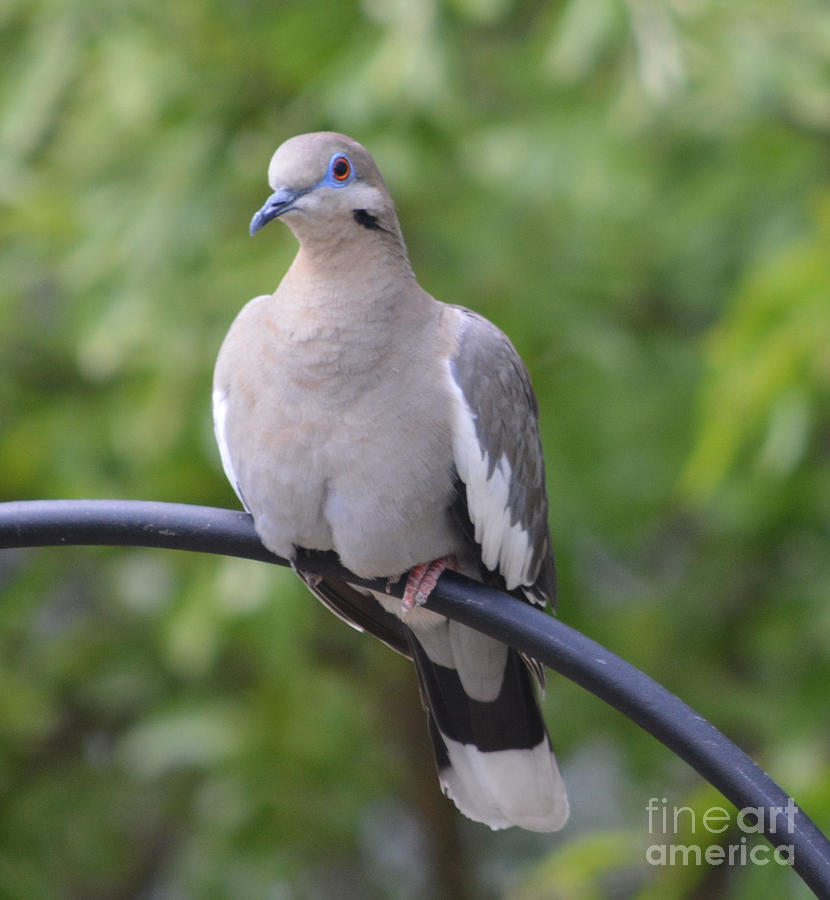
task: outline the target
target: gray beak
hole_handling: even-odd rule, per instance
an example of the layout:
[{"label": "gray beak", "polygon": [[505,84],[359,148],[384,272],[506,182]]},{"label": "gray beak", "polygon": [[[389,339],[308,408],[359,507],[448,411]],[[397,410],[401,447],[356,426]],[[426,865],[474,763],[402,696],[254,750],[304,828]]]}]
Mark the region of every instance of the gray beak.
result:
[{"label": "gray beak", "polygon": [[249,230],[251,236],[273,219],[278,217],[289,210],[300,195],[299,193],[288,189],[280,189],[271,194],[261,209],[256,212],[251,221]]}]

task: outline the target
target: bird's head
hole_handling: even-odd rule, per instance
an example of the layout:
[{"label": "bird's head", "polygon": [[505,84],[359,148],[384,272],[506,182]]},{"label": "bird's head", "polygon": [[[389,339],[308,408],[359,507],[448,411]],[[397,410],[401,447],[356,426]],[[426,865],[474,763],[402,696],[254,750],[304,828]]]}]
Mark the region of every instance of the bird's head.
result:
[{"label": "bird's head", "polygon": [[319,132],[296,136],[286,141],[276,150],[269,165],[268,180],[273,192],[251,221],[250,230],[251,236],[274,218],[283,218],[301,242],[324,239],[329,235],[343,236],[343,228],[362,228],[401,237],[393,204],[374,160],[364,147],[346,135],[330,132]]}]

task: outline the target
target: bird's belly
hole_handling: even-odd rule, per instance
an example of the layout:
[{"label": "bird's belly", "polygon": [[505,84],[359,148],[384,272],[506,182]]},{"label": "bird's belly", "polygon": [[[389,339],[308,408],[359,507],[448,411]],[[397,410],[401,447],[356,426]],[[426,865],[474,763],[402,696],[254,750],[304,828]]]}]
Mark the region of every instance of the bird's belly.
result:
[{"label": "bird's belly", "polygon": [[326,494],[323,512],[332,534],[332,544],[344,565],[360,577],[396,576],[420,563],[427,562],[457,551],[458,540],[449,518],[449,498],[442,492],[435,494],[427,484],[403,492],[400,483],[379,477],[369,490],[361,490],[361,479],[341,480],[341,484],[330,486]]},{"label": "bird's belly", "polygon": [[452,472],[435,466],[435,460],[447,458],[447,448],[434,441],[420,441],[418,456],[411,458],[409,437],[390,428],[363,434],[360,428],[343,429],[330,422],[324,427],[303,424],[290,417],[278,427],[273,416],[268,430],[262,432],[250,460],[238,460],[240,486],[263,543],[275,553],[290,558],[296,547],[337,551],[343,565],[361,577],[395,576],[416,565],[460,550],[459,537],[450,520],[449,510],[453,496]]},{"label": "bird's belly", "polygon": [[326,550],[333,549],[331,530],[321,514],[325,495],[325,477],[321,462],[318,442],[313,435],[303,439],[304,429],[294,424],[282,429],[270,428],[264,431],[249,457],[238,457],[235,461],[243,498],[254,519],[256,530],[265,546],[278,555],[291,559],[297,547]]}]

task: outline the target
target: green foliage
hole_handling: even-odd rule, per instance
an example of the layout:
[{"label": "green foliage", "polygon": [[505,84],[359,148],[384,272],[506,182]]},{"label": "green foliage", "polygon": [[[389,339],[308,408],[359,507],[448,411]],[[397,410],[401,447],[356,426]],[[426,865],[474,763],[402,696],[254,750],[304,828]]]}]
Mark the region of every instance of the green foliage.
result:
[{"label": "green foliage", "polygon": [[[441,299],[475,307],[506,329],[528,362],[540,400],[561,591],[560,615],[668,685],[751,751],[825,828],[830,827],[830,764],[826,702],[830,673],[828,398],[830,391],[830,177],[828,173],[830,14],[822,1],[585,0],[540,5],[522,0],[288,0],[278,3],[117,0],[6,0],[0,17],[0,497],[11,498],[113,496],[234,505],[213,445],[208,403],[211,367],[224,331],[246,298],[273,289],[295,249],[278,225],[250,241],[246,225],[266,194],[265,168],[275,145],[294,133],[334,127],[370,146],[397,201],[413,262],[424,286]],[[539,896],[804,896],[793,873],[756,867],[657,869],[644,864],[649,797],[702,809],[721,802],[653,740],[561,678],[552,677],[545,706],[572,793],[573,821],[561,835],[492,834],[460,820],[438,795],[411,673],[403,662],[324,613],[288,573],[233,560],[131,550],[53,550],[0,553],[0,895],[12,897]]]}]

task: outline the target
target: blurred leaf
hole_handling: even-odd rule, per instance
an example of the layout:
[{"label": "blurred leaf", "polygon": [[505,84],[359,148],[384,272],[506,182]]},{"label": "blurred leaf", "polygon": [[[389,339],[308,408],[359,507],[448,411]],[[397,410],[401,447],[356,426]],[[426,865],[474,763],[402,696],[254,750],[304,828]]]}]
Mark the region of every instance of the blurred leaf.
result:
[{"label": "blurred leaf", "polygon": [[203,768],[212,766],[237,752],[244,744],[245,722],[238,711],[222,703],[198,708],[185,708],[179,711],[173,711],[142,723],[124,735],[120,744],[119,753],[126,767],[139,778],[152,779],[178,768]]},{"label": "blurred leaf", "polygon": [[[830,265],[826,251],[830,237],[830,213],[824,214],[813,233],[751,268],[732,305],[709,339],[708,352],[711,373],[703,394],[700,438],[683,476],[683,487],[693,496],[704,497],[720,486],[740,459],[756,477],[787,477],[802,463],[830,393],[830,309],[827,299],[827,286],[830,282]],[[830,200],[825,197],[824,206],[830,211]]]},{"label": "blurred leaf", "polygon": [[525,882],[520,889],[509,895],[516,900],[600,900],[608,896],[611,884],[618,873],[631,865],[632,859],[642,848],[642,838],[638,833],[629,831],[607,831],[590,835],[573,841],[548,857]]}]

